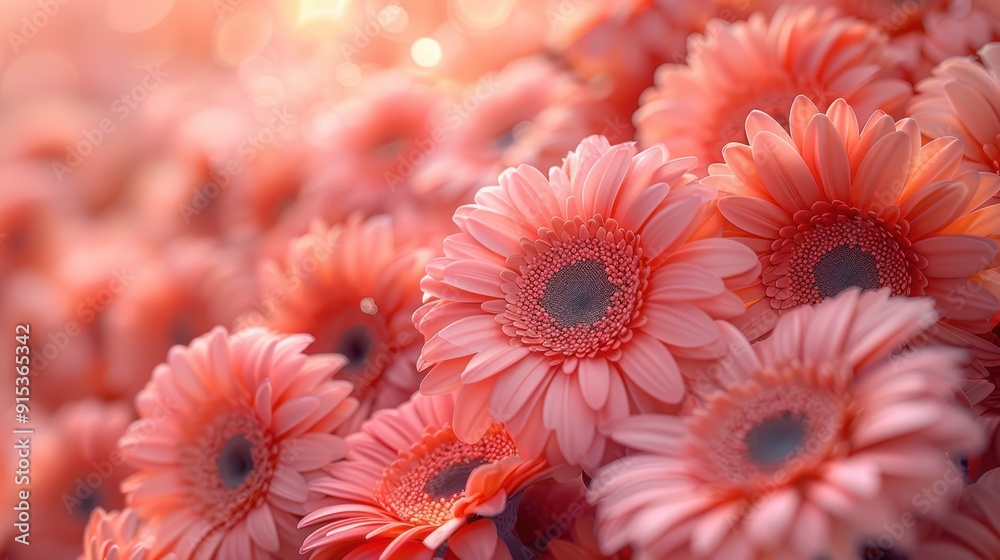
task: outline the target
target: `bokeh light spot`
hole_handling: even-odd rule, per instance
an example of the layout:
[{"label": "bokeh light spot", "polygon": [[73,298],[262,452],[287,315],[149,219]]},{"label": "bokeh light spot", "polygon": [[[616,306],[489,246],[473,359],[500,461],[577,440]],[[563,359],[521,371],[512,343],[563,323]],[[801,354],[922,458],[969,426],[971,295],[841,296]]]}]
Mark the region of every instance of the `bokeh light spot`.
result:
[{"label": "bokeh light spot", "polygon": [[426,68],[432,68],[440,63],[442,56],[442,50],[440,44],[432,38],[424,37],[415,41],[411,47],[411,56],[415,63],[420,66]]}]

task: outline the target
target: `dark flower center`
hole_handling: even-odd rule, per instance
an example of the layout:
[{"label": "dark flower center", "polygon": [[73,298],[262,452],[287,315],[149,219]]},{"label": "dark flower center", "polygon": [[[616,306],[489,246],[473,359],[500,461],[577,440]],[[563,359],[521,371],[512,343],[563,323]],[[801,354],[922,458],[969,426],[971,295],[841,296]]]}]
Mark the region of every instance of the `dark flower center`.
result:
[{"label": "dark flower center", "polygon": [[805,438],[806,430],[804,417],[787,412],[779,416],[770,418],[765,420],[747,433],[746,442],[748,453],[752,460],[762,466],[772,466],[780,463],[794,454],[802,444]]},{"label": "dark flower center", "polygon": [[362,369],[375,342],[368,329],[359,325],[347,328],[339,337],[335,351],[345,356],[348,361],[347,368],[358,370]]},{"label": "dark flower center", "polygon": [[820,297],[827,298],[834,296],[846,289],[853,287],[859,287],[865,290],[877,290],[881,284],[876,257],[856,246],[841,245],[829,251],[818,260],[813,267],[813,272]]},{"label": "dark flower center", "polygon": [[242,435],[236,435],[226,442],[217,459],[217,464],[221,481],[231,489],[239,488],[254,469],[253,452],[253,444]]},{"label": "dark flower center", "polygon": [[451,465],[443,468],[425,483],[424,490],[431,499],[450,498],[465,490],[468,479],[475,469],[489,462],[483,459],[473,459],[468,462]]},{"label": "dark flower center", "polygon": [[499,318],[507,335],[519,339],[532,350],[552,356],[594,356],[597,352],[613,351],[630,337],[629,325],[642,304],[641,295],[648,282],[649,268],[643,256],[638,236],[618,226],[617,221],[597,217],[590,220],[577,219],[571,222],[554,221],[552,229],[543,228],[538,239],[531,242],[523,241],[526,253],[508,258],[508,265],[521,271],[518,277],[504,280],[503,291],[513,295],[507,301],[506,310]]},{"label": "dark flower center", "polygon": [[494,140],[494,145],[497,150],[504,150],[515,143],[514,127],[512,127],[497,135]]},{"label": "dark flower center", "polygon": [[572,327],[582,324],[593,324],[604,317],[611,302],[611,298],[618,288],[609,282],[607,274],[603,265],[594,260],[584,259],[563,267],[552,275],[545,289],[540,305],[564,328]]},{"label": "dark flower center", "polygon": [[771,306],[780,312],[802,304],[815,305],[847,289],[856,287],[865,290],[889,289],[892,295],[907,295],[927,283],[921,272],[920,256],[914,254],[906,234],[908,223],[891,217],[885,218],[836,201],[815,203],[810,210],[797,212],[793,217],[794,227],[784,227],[762,272],[767,297],[771,298]]}]

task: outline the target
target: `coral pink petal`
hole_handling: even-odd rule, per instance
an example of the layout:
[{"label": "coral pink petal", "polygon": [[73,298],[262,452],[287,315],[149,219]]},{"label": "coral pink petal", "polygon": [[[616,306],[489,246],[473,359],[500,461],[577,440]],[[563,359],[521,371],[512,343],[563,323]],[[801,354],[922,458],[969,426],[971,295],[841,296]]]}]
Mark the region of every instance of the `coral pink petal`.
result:
[{"label": "coral pink petal", "polygon": [[634,382],[637,386],[657,399],[669,403],[677,403],[683,398],[685,391],[683,380],[676,362],[662,342],[645,333],[639,332],[630,343],[629,352],[623,354],[620,363],[622,368],[629,372],[626,377]]},{"label": "coral pink petal", "polygon": [[747,232],[763,237],[778,237],[780,229],[790,224],[791,219],[787,212],[775,205],[760,198],[739,196],[724,197],[719,202],[719,209],[728,220]]},{"label": "coral pink petal", "polygon": [[705,346],[717,340],[720,334],[718,328],[708,314],[690,303],[674,302],[669,305],[651,300],[648,304],[648,322],[646,330],[656,338],[668,344],[689,348]]}]

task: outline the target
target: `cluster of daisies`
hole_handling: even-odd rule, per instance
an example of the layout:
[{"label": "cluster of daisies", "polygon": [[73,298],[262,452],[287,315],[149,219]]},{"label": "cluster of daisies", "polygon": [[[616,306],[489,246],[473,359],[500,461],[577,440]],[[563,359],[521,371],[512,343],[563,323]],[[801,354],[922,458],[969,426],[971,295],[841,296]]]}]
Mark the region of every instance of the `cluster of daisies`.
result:
[{"label": "cluster of daisies", "polygon": [[[74,0],[43,19],[4,8],[0,22],[16,31],[0,86],[0,176],[9,187],[0,191],[0,316],[8,332],[30,323],[32,365],[32,545],[15,544],[11,510],[0,510],[1,551],[9,557],[93,560],[684,560],[1000,560],[1000,5],[994,0],[798,0],[582,0],[247,2]],[[15,454],[5,453],[0,466],[13,473]],[[19,489],[8,479],[0,488],[11,499]]]}]

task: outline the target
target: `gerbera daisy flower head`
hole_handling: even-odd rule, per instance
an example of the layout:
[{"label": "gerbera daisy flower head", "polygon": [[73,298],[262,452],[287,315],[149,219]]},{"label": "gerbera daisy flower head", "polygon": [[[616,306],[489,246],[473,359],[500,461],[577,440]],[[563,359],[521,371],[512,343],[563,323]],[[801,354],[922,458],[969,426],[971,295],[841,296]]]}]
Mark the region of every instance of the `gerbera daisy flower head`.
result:
[{"label": "gerbera daisy flower head", "polygon": [[435,138],[436,118],[444,108],[445,96],[433,87],[400,71],[388,70],[366,79],[353,96],[341,102],[331,111],[317,113],[312,124],[320,136],[321,148],[317,154],[310,180],[305,183],[300,192],[302,207],[321,209],[318,217],[332,223],[343,221],[351,212],[359,210],[368,215],[390,212],[407,202],[417,203],[411,192],[410,183],[415,170],[425,161],[438,142]]},{"label": "gerbera daisy flower head", "polygon": [[949,58],[972,54],[980,47],[992,41],[1000,40],[1000,21],[997,17],[995,3],[991,0],[923,0],[919,2],[889,3],[866,2],[862,0],[839,0],[836,5],[847,13],[871,22],[889,37],[889,50],[899,72],[913,83],[928,77],[935,66]]},{"label": "gerbera daisy flower head", "polygon": [[[921,0],[886,2],[875,2],[867,0],[797,0],[794,4],[812,6],[818,8],[834,8],[844,15],[868,22],[888,39],[885,50],[890,73],[905,76],[908,81],[915,82],[927,77],[932,67],[950,57],[969,55],[986,43],[1000,39],[1000,10],[994,0]],[[779,0],[715,0],[724,10],[745,16],[756,10],[771,16],[788,3]]]},{"label": "gerbera daisy flower head", "polygon": [[970,467],[970,478],[974,480],[984,473],[993,469],[1000,468],[1000,410],[995,409],[979,415],[979,421],[983,426],[987,435],[987,442],[985,447],[979,455],[971,459],[969,463]]},{"label": "gerbera daisy flower head", "polygon": [[513,517],[518,495],[526,486],[546,478],[550,471],[545,460],[520,458],[518,446],[501,422],[489,421],[480,438],[467,444],[459,439],[451,426],[456,407],[455,395],[425,396],[419,394],[401,407],[377,412],[358,432],[347,436],[347,457],[324,468],[325,475],[312,481],[309,488],[323,497],[309,505],[311,512],[301,522],[300,526],[319,526],[303,543],[302,553],[312,552],[312,558],[432,558],[447,542],[448,558],[479,560],[485,547],[492,554],[507,547],[501,540],[513,530]]},{"label": "gerbera daisy flower head", "polygon": [[121,484],[129,506],[150,523],[150,530],[155,536],[154,555],[173,550],[181,558],[280,558],[297,550],[304,535],[296,530],[307,495],[307,479],[316,475],[319,468],[343,456],[345,445],[333,432],[356,408],[349,383],[329,379],[344,362],[340,356],[302,354],[312,340],[308,335],[282,335],[257,327],[231,334],[221,326],[183,346],[172,347],[165,363],[155,368],[151,382],[135,399],[140,419],[133,423],[119,444],[125,458],[139,470]]},{"label": "gerbera daisy flower head", "polygon": [[[734,326],[722,324],[731,353],[717,380],[718,391],[707,395],[688,417],[648,415],[622,419],[609,428],[616,440],[638,451],[606,467],[591,487],[597,504],[598,539],[606,551],[631,543],[641,558],[749,558],[783,553],[785,558],[851,557],[872,527],[879,527],[915,507],[912,498],[952,468],[945,452],[974,453],[983,443],[982,431],[955,392],[965,352],[947,347],[924,347],[894,358],[891,353],[936,320],[933,300],[890,297],[889,291],[867,292],[853,289],[817,306],[803,306],[781,317],[772,336],[752,347]],[[944,499],[927,508],[945,507]]]},{"label": "gerbera daisy flower head", "polygon": [[11,324],[37,320],[39,329],[52,333],[32,357],[33,386],[38,389],[38,399],[53,407],[86,397],[96,397],[111,400],[130,397],[140,388],[146,372],[130,372],[127,378],[117,379],[108,371],[106,354],[116,341],[109,339],[108,311],[114,302],[139,280],[142,263],[149,262],[152,247],[133,236],[121,222],[109,217],[95,226],[80,220],[66,223],[58,260],[51,271],[41,273],[37,270],[23,269],[7,276],[7,288],[13,296],[7,299]]},{"label": "gerbera daisy flower head", "polygon": [[933,67],[949,58],[972,55],[980,48],[990,42],[1000,41],[1000,9],[994,0],[954,0],[947,3],[947,8],[930,10],[922,21],[923,33],[915,32],[917,36],[915,42],[920,46],[919,57],[910,58],[915,62],[910,62],[904,56],[903,65],[910,73],[910,79],[915,82],[929,76]]},{"label": "gerbera daisy flower head", "polygon": [[946,136],[956,137],[963,142],[964,152],[961,169],[1000,173],[1000,43],[992,43],[979,50],[981,63],[966,57],[950,58],[934,68],[932,76],[917,83],[917,94],[912,100],[907,113],[920,125],[921,132],[930,140]]},{"label": "gerbera daisy flower head", "polygon": [[43,165],[19,162],[0,166],[0,177],[8,184],[32,184],[34,189],[10,189],[0,195],[0,231],[4,232],[0,240],[0,265],[6,270],[33,267],[49,271],[58,257],[58,252],[53,250],[60,233],[60,226],[68,213],[61,206],[50,170]]},{"label": "gerbera daisy flower head", "polygon": [[924,538],[914,550],[915,560],[933,560],[944,558],[959,560],[973,560],[1000,557],[1000,482],[1000,468],[994,468],[982,476],[973,484],[964,489],[956,509],[944,514],[938,519],[931,520],[933,536]]},{"label": "gerbera daisy flower head", "polygon": [[147,382],[149,374],[175,344],[188,344],[196,336],[206,333],[216,325],[231,325],[240,314],[250,309],[256,285],[252,273],[254,263],[252,252],[209,238],[180,238],[157,246],[158,252],[125,269],[131,279],[127,287],[118,291],[104,309],[101,324],[104,330],[102,350],[107,387],[123,398],[131,400]]},{"label": "gerbera daisy flower head", "polygon": [[832,10],[790,6],[781,9],[769,20],[762,14],[754,14],[748,20],[729,23],[719,19],[709,22],[703,34],[692,38],[687,64],[666,64],[657,70],[655,87],[646,91],[633,118],[640,144],[646,146],[662,143],[676,156],[695,155],[704,170],[709,164],[721,161],[722,147],[730,141],[747,141],[743,123],[754,108],[771,115],[782,124],[795,96],[808,93],[822,109],[838,97],[846,98],[863,118],[877,109],[901,110],[913,90],[907,82],[890,77],[885,67],[885,39],[872,24],[842,16]]},{"label": "gerbera daisy flower head", "polygon": [[460,391],[454,430],[466,441],[478,440],[489,416],[502,420],[529,456],[547,455],[552,464],[570,463],[594,469],[610,451],[598,427],[607,420],[645,410],[678,408],[686,392],[676,359],[711,355],[721,333],[712,319],[737,317],[745,310],[731,290],[753,281],[759,268],[751,252],[739,243],[719,238],[719,219],[714,208],[715,190],[693,182],[693,158],[671,160],[660,146],[639,153],[632,143],[611,146],[604,137],[587,137],[547,178],[529,165],[509,169],[499,176],[499,185],[480,189],[475,203],[459,208],[454,216],[461,232],[444,240],[444,256],[430,261],[422,286],[426,302],[413,317],[425,340],[421,367],[430,369],[420,388],[426,395]]},{"label": "gerbera daisy flower head", "polygon": [[[23,507],[0,512],[0,523],[4,524],[0,536],[5,543],[0,549],[0,555],[11,560],[30,560],[34,558],[75,558],[82,550],[81,536],[93,509],[100,507],[110,509],[122,508],[126,504],[118,488],[119,482],[135,470],[124,464],[116,443],[133,418],[129,405],[121,401],[106,403],[92,398],[66,404],[53,413],[41,406],[31,407],[31,434],[15,433],[26,426],[15,424],[13,410],[3,426],[7,435],[0,444],[15,451],[0,463],[13,474],[3,482],[0,492],[15,499],[12,505],[18,505],[20,491],[28,491],[30,534],[30,546],[24,546],[14,540],[21,532],[16,524],[23,522]],[[30,469],[15,476],[21,457],[18,450],[23,449],[27,438]],[[48,519],[53,523],[30,523],[40,518]]]},{"label": "gerbera daisy flower head", "polygon": [[532,486],[522,493],[517,513],[516,535],[522,549],[527,551],[527,558],[537,558],[541,560],[631,560],[631,550],[627,549],[608,555],[602,553],[595,538],[594,525],[594,508],[587,501],[587,488],[581,476],[563,482],[548,482]]},{"label": "gerbera daisy flower head", "polygon": [[[542,168],[560,164],[562,157],[584,137],[597,130],[588,130],[582,135],[567,136],[565,132],[581,132],[568,127],[545,138],[531,132],[539,120],[552,118],[550,114],[566,107],[573,107],[593,100],[587,89],[570,74],[542,57],[529,57],[514,61],[499,72],[485,75],[462,91],[448,109],[441,113],[435,130],[437,144],[428,153],[428,162],[417,170],[413,178],[413,188],[422,195],[452,202],[451,209],[460,204],[470,202],[478,188],[496,181],[497,175],[510,165],[526,163]],[[596,125],[588,118],[580,118],[577,124]]]},{"label": "gerbera daisy flower head", "polygon": [[98,506],[91,514],[83,537],[84,549],[78,560],[116,560],[120,559],[139,560],[176,560],[176,555],[172,553],[157,555],[152,554],[155,537],[148,532],[143,522],[133,509],[109,512]]},{"label": "gerbera daisy flower head", "polygon": [[[53,521],[51,528],[41,526],[35,531],[41,542],[36,552],[58,543],[70,535],[80,535],[67,530],[72,527],[79,531],[85,524],[93,508],[117,509],[124,506],[124,499],[119,490],[119,484],[135,470],[124,463],[117,449],[117,442],[134,418],[129,406],[123,401],[107,403],[92,398],[67,404],[57,411],[47,429],[52,439],[42,439],[34,457],[34,470],[40,480],[46,480],[32,491],[34,511]],[[56,549],[50,549],[47,555],[60,556]]]},{"label": "gerbera daisy flower head", "polygon": [[689,34],[701,31],[708,19],[723,14],[709,2],[682,2],[674,0],[631,0],[626,2],[589,2],[567,11],[563,5],[551,7],[553,30],[550,34],[549,49],[578,75],[587,80],[592,87],[608,96],[609,102],[624,114],[629,115],[636,109],[641,92],[652,84],[654,71],[661,64],[668,62],[682,62],[686,51],[686,41]]},{"label": "gerbera daisy flower head", "polygon": [[1000,209],[979,208],[1000,189],[1000,178],[995,174],[958,171],[962,155],[961,141],[946,136],[922,145],[919,127],[911,118],[897,121],[878,111],[861,127],[851,106],[837,99],[824,114],[805,96],[799,96],[789,113],[790,133],[773,118],[756,111],[746,119],[749,144],[729,144],[724,151],[725,165],[714,165],[705,181],[723,192],[718,207],[728,223],[726,234],[754,249],[762,261],[762,276],[756,287],[743,294],[749,305],[747,320],[778,314],[803,304],[815,304],[851,286],[867,289],[888,288],[894,296],[933,296],[941,312],[942,322],[928,336],[960,345],[972,345],[982,365],[994,365],[999,351],[979,336],[988,334],[1000,303],[975,275],[993,264],[997,251],[994,235],[1000,226]]},{"label": "gerbera daisy flower head", "polygon": [[415,367],[422,340],[412,323],[411,316],[421,303],[420,281],[431,252],[416,239],[406,238],[390,216],[381,215],[366,219],[353,214],[346,222],[330,227],[314,222],[309,234],[292,241],[282,262],[269,262],[262,267],[262,287],[255,311],[244,318],[245,324],[261,324],[278,332],[310,334],[315,340],[305,353],[337,353],[347,357],[347,363],[336,373],[336,378],[350,381],[360,405],[354,415],[338,429],[341,434],[351,433],[376,410],[394,407],[408,400],[418,388],[422,377]]}]

